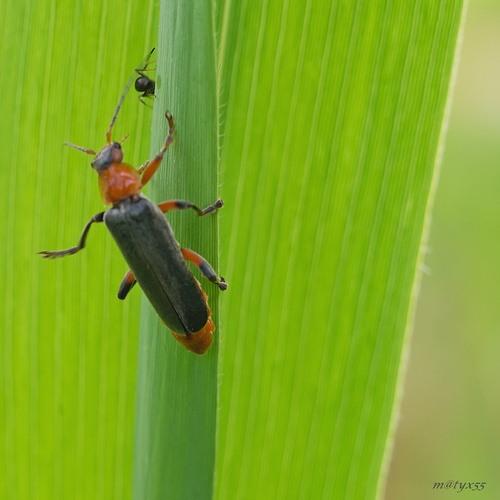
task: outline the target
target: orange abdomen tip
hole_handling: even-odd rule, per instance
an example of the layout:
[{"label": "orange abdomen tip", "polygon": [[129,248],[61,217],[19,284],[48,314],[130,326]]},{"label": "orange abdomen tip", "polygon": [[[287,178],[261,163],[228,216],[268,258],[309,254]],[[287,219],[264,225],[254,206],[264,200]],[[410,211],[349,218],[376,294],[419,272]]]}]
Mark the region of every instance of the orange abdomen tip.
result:
[{"label": "orange abdomen tip", "polygon": [[213,342],[213,332],[215,331],[215,327],[211,317],[209,317],[204,327],[197,332],[188,335],[184,334],[179,334],[172,331],[171,332],[174,338],[178,341],[188,350],[196,354],[202,355],[206,352]]}]

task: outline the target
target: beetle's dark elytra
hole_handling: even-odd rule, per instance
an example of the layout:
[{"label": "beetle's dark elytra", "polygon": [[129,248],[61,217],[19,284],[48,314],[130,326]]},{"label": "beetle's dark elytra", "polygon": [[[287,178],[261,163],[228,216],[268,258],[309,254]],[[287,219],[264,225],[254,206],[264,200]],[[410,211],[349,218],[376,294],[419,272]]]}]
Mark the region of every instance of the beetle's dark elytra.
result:
[{"label": "beetle's dark elytra", "polygon": [[180,334],[196,333],[204,327],[209,317],[209,313],[205,299],[196,280],[187,266],[171,229],[162,212],[144,196],[140,195],[137,199],[125,200],[105,213],[104,221],[115,240],[137,281],[162,320],[170,329]]}]

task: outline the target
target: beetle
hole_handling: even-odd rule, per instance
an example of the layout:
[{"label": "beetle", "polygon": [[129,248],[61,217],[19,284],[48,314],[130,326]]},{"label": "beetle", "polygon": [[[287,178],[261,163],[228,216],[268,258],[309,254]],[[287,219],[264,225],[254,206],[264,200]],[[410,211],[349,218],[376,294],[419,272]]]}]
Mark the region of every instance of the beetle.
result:
[{"label": "beetle", "polygon": [[123,162],[122,144],[126,137],[120,142],[111,141],[112,130],[124,99],[132,83],[131,77],[121,96],[106,134],[106,145],[98,152],[69,143],[65,144],[79,151],[95,156],[91,163],[98,176],[100,192],[103,200],[110,208],[93,216],[85,226],[77,246],[64,250],[39,252],[44,258],[53,259],[75,254],[83,249],[91,226],[96,223],[104,222],[116,242],[130,269],[123,279],[118,292],[118,298],[123,300],[137,281],[162,321],[171,331],[172,335],[188,350],[197,354],[203,354],[211,345],[215,328],[206,294],[187,266],[186,261],[193,263],[209,281],[213,282],[221,290],[227,290],[227,285],[223,277],[218,277],[206,260],[194,251],[179,246],[164,215],[169,211],[191,209],[199,216],[204,216],[215,212],[224,205],[221,199],[203,209],[188,201],[172,200],[155,205],[140,192],[160,166],[164,155],[174,138],[175,127],[173,117],[169,112],[164,113],[169,129],[160,151],[150,160],[137,169]]},{"label": "beetle", "polygon": [[149,78],[145,73],[145,71],[148,71],[147,67],[151,56],[155,49],[154,47],[143,61],[139,67],[135,69],[135,72],[140,75],[135,81],[135,90],[140,93],[143,92],[138,97],[142,104],[147,105],[143,98],[155,98],[155,81]]}]

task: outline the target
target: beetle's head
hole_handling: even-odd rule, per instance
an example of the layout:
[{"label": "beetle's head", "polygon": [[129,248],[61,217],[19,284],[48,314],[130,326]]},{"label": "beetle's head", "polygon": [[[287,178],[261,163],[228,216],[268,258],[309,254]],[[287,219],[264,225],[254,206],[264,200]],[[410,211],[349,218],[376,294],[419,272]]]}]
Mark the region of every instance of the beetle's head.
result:
[{"label": "beetle's head", "polygon": [[120,143],[116,142],[111,142],[111,143],[103,147],[99,152],[96,157],[91,163],[92,167],[98,172],[106,169],[112,164],[118,164],[122,162],[123,158],[123,151]]}]

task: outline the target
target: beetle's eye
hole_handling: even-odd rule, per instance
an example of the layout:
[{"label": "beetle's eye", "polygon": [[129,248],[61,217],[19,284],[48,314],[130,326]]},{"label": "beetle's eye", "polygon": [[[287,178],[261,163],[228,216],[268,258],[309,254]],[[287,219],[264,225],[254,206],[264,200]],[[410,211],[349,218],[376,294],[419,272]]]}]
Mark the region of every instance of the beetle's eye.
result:
[{"label": "beetle's eye", "polygon": [[[99,152],[97,156],[92,163],[92,167],[96,170],[102,170],[108,168],[112,163],[116,162],[120,162],[123,155],[121,151],[121,147],[119,143],[113,143],[110,145],[105,147]],[[119,151],[118,153],[117,148]]]}]

